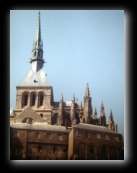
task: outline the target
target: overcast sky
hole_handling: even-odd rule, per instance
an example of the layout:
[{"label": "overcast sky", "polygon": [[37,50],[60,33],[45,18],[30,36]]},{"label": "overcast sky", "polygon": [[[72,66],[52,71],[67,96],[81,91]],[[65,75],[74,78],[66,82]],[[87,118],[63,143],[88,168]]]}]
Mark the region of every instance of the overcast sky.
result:
[{"label": "overcast sky", "polygon": [[[44,58],[47,63],[44,64],[44,69],[49,81],[50,85],[53,86],[54,97],[54,101],[59,101],[63,92],[64,101],[71,101],[74,93],[78,103],[83,103],[87,82],[89,85],[92,101],[93,111],[96,106],[98,115],[100,115],[100,106],[103,99],[107,121],[110,113],[110,109],[112,109],[114,121],[118,124],[118,132],[124,134],[124,11],[122,10],[40,10],[41,20],[41,33],[43,42]],[[11,10],[10,13],[10,108],[16,108],[16,88],[21,82],[31,66],[29,62],[32,54],[33,42],[35,37],[38,14],[38,10]]]}]

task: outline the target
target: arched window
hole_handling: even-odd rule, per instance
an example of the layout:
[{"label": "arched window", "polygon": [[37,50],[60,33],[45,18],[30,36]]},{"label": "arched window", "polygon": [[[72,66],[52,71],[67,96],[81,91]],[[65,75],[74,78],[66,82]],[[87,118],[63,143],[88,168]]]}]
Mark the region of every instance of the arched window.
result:
[{"label": "arched window", "polygon": [[28,105],[28,92],[24,92],[22,95],[22,109],[23,107]]},{"label": "arched window", "polygon": [[33,119],[31,118],[26,118],[21,122],[23,123],[32,124],[33,123]]},{"label": "arched window", "polygon": [[35,95],[32,95],[32,106],[36,105],[35,104],[36,95],[35,97]]},{"label": "arched window", "polygon": [[34,106],[36,101],[36,93],[34,92],[31,93],[30,102],[30,106]]},{"label": "arched window", "polygon": [[41,91],[38,95],[38,106],[42,106],[43,105],[44,97],[44,93],[42,92]]},{"label": "arched window", "polygon": [[28,95],[25,95],[24,98],[24,106],[26,106],[28,102]]}]

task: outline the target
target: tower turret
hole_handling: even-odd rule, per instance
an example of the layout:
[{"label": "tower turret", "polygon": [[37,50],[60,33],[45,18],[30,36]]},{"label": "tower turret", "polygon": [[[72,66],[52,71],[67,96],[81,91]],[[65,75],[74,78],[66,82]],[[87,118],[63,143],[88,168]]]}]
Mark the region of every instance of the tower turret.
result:
[{"label": "tower turret", "polygon": [[94,115],[95,116],[97,116],[97,110],[95,106]]},{"label": "tower turret", "polygon": [[110,110],[110,114],[108,120],[108,128],[112,130],[117,132],[117,124],[114,123],[113,117],[112,110]]},{"label": "tower turret", "polygon": [[105,116],[105,111],[103,102],[102,100],[100,111],[100,116]]}]

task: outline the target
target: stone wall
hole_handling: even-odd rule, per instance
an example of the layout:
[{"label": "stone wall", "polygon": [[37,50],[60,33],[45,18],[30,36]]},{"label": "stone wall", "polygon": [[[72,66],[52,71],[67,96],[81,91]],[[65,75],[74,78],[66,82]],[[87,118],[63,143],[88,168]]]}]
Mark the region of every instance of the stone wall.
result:
[{"label": "stone wall", "polygon": [[[15,159],[18,158],[19,160],[19,155],[18,157],[17,153],[20,154],[21,152],[21,156],[20,159],[41,160],[55,160],[57,159],[62,160],[67,160],[68,156],[68,132],[63,132],[49,131],[31,130],[11,129],[11,143],[15,143],[14,145],[16,149],[17,150],[15,150],[11,148],[11,158]],[[20,142],[22,146],[19,149],[18,144]],[[18,153],[18,150],[20,150],[20,153]],[[15,138],[17,139],[15,142]]]},{"label": "stone wall", "polygon": [[[123,144],[123,140],[121,134],[114,133],[110,133],[99,131],[92,131],[84,129],[74,128],[74,155],[78,155],[78,159],[82,159],[82,161],[84,157],[84,160],[87,159],[103,160],[114,159],[118,160],[119,159],[123,159],[123,150],[122,148]],[[111,154],[111,153],[113,149],[113,154]],[[75,132],[78,130],[80,132]],[[89,132],[89,137],[88,135]]]}]

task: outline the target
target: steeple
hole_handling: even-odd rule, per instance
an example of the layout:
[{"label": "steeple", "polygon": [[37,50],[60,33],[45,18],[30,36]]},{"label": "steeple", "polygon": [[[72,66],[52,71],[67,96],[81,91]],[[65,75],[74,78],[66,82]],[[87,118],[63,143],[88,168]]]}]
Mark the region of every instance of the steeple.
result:
[{"label": "steeple", "polygon": [[37,24],[36,33],[33,45],[32,53],[32,57],[30,61],[31,64],[32,62],[32,70],[36,72],[40,70],[43,66],[44,62],[43,55],[43,43],[41,37],[41,32],[40,17],[40,10],[38,13],[38,19]]},{"label": "steeple", "polygon": [[94,115],[95,116],[97,116],[97,110],[95,106]]},{"label": "steeple", "polygon": [[102,100],[100,111],[100,125],[105,126],[106,126],[106,119],[104,105]]},{"label": "steeple", "polygon": [[104,105],[102,100],[100,111],[100,116],[105,116]]},{"label": "steeple", "polygon": [[89,98],[90,95],[88,83],[87,82],[86,93],[85,91],[85,96],[88,96]]},{"label": "steeple", "polygon": [[112,110],[110,110],[110,115],[109,116],[108,123],[114,124],[113,117]]},{"label": "steeple", "polygon": [[114,123],[113,117],[112,110],[110,110],[110,114],[108,120],[108,128],[116,132],[117,132],[117,124]]}]

